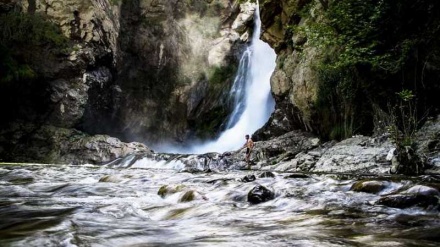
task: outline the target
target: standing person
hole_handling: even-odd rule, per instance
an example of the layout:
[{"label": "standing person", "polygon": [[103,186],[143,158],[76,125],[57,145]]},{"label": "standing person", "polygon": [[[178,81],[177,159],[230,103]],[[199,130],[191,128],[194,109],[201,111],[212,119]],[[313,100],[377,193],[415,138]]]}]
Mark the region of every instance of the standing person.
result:
[{"label": "standing person", "polygon": [[246,147],[246,162],[248,166],[248,169],[250,169],[250,158],[252,150],[254,146],[254,142],[252,140],[249,135],[245,135],[246,142],[243,147]]}]

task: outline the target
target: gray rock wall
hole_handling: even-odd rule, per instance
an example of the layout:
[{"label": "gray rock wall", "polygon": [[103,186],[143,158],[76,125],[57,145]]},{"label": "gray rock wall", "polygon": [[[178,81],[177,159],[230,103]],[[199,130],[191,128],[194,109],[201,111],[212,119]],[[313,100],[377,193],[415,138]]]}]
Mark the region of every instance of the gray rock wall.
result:
[{"label": "gray rock wall", "polygon": [[[252,22],[255,4],[239,4],[232,0],[196,1],[135,0],[130,1],[88,0],[18,0],[2,3],[1,8],[10,11],[19,9],[28,14],[42,14],[51,22],[59,26],[63,34],[70,39],[69,48],[55,58],[44,58],[40,55],[32,61],[42,83],[45,88],[43,93],[35,96],[35,101],[45,102],[46,111],[40,114],[44,119],[29,118],[22,114],[17,117],[65,128],[78,128],[91,134],[108,133],[127,140],[152,141],[164,139],[181,141],[191,135],[214,135],[230,110],[225,101],[235,73],[242,47],[246,43],[252,29]],[[27,112],[36,111],[30,106]]]}]

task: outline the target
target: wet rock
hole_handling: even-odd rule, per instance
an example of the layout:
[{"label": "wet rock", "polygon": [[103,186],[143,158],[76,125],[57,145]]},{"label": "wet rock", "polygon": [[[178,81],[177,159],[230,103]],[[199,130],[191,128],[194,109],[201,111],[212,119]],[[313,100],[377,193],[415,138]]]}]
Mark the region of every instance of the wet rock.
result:
[{"label": "wet rock", "polygon": [[424,208],[435,209],[439,210],[440,208],[439,195],[440,197],[439,191],[433,188],[426,186],[417,185],[405,191],[400,194],[385,196],[378,200],[376,204],[397,208],[406,208],[415,206]]},{"label": "wet rock", "polygon": [[257,177],[262,178],[273,178],[277,176],[273,173],[269,171],[266,171],[262,173]]},{"label": "wet rock", "polygon": [[181,191],[186,187],[183,185],[172,186],[166,185],[164,185],[160,187],[158,191],[158,195],[164,198],[168,195],[176,193]]},{"label": "wet rock", "polygon": [[438,199],[437,197],[418,195],[390,195],[392,196],[387,196],[382,198],[377,201],[377,204],[395,208],[407,208],[411,207],[416,206],[424,208],[433,208],[438,209],[440,205],[439,204]]},{"label": "wet rock", "polygon": [[105,176],[101,178],[100,178],[99,182],[105,182],[118,183],[123,181],[125,179],[120,176],[116,175],[107,175]]},{"label": "wet rock", "polygon": [[189,202],[194,200],[195,196],[195,192],[192,190],[185,192],[179,200],[179,202]]},{"label": "wet rock", "polygon": [[242,182],[251,182],[256,180],[256,179],[255,175],[246,175],[246,176],[242,178]]},{"label": "wet rock", "polygon": [[378,193],[384,189],[385,189],[388,183],[384,181],[359,181],[355,183],[354,183],[350,189],[350,190],[358,192],[373,193],[373,194]]},{"label": "wet rock", "polygon": [[418,185],[414,186],[405,191],[404,193],[411,194],[421,195],[426,196],[440,196],[440,192],[436,189],[428,186],[421,185]]},{"label": "wet rock", "polygon": [[256,185],[248,194],[248,202],[250,202],[252,204],[256,204],[268,201],[274,199],[275,195],[272,191],[261,185]]},{"label": "wet rock", "polygon": [[285,179],[298,178],[310,178],[310,176],[305,174],[299,173],[294,173],[289,175],[288,175],[284,177]]}]

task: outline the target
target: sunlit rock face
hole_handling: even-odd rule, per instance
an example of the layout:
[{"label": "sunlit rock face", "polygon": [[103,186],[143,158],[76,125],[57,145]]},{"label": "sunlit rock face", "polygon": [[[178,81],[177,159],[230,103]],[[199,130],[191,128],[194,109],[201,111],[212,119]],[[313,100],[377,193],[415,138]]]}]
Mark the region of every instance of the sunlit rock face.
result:
[{"label": "sunlit rock face", "polygon": [[[277,51],[277,66],[271,80],[272,92],[276,101],[276,109],[270,121],[258,135],[264,139],[287,132],[291,130],[300,128],[309,131],[314,130],[312,121],[314,106],[317,97],[318,81],[317,75],[313,65],[320,57],[322,51],[308,44],[305,37],[301,37],[294,33],[291,38],[288,37],[290,33],[288,29],[293,23],[300,28],[307,27],[310,22],[320,18],[320,5],[313,6],[313,13],[307,18],[300,18],[298,14],[303,7],[311,2],[310,0],[280,1],[266,0],[268,1],[261,1],[261,17],[263,24],[263,30],[262,39],[270,44]],[[301,49],[292,49],[292,44]]]}]

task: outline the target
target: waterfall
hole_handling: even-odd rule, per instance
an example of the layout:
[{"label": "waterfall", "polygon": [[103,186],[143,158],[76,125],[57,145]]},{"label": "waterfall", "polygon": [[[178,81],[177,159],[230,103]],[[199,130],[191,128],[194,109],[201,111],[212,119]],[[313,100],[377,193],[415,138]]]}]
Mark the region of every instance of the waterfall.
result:
[{"label": "waterfall", "polygon": [[260,39],[261,29],[261,23],[258,3],[255,12],[255,27],[250,46],[246,50],[243,54],[240,60],[239,68],[230,93],[230,97],[234,105],[234,109],[228,120],[225,131],[221,134],[217,140],[193,148],[192,153],[220,152],[236,150],[242,146],[245,142],[244,135],[253,133],[265,124],[274,110],[275,103],[271,93],[270,82],[270,78],[276,66],[276,55],[273,49],[267,44]]},{"label": "waterfall", "polygon": [[273,49],[267,44],[260,39],[261,29],[261,24],[259,7],[257,2],[254,18],[255,25],[251,43],[242,54],[232,88],[229,93],[229,98],[233,106],[233,110],[225,123],[225,129],[216,140],[203,143],[194,144],[189,144],[190,147],[178,147],[165,144],[153,147],[156,151],[162,152],[173,153],[199,154],[211,152],[222,152],[238,150],[245,142],[244,136],[247,134],[251,135],[265,124],[274,110],[275,104],[274,100],[271,94],[270,79],[276,65],[276,55]]}]

